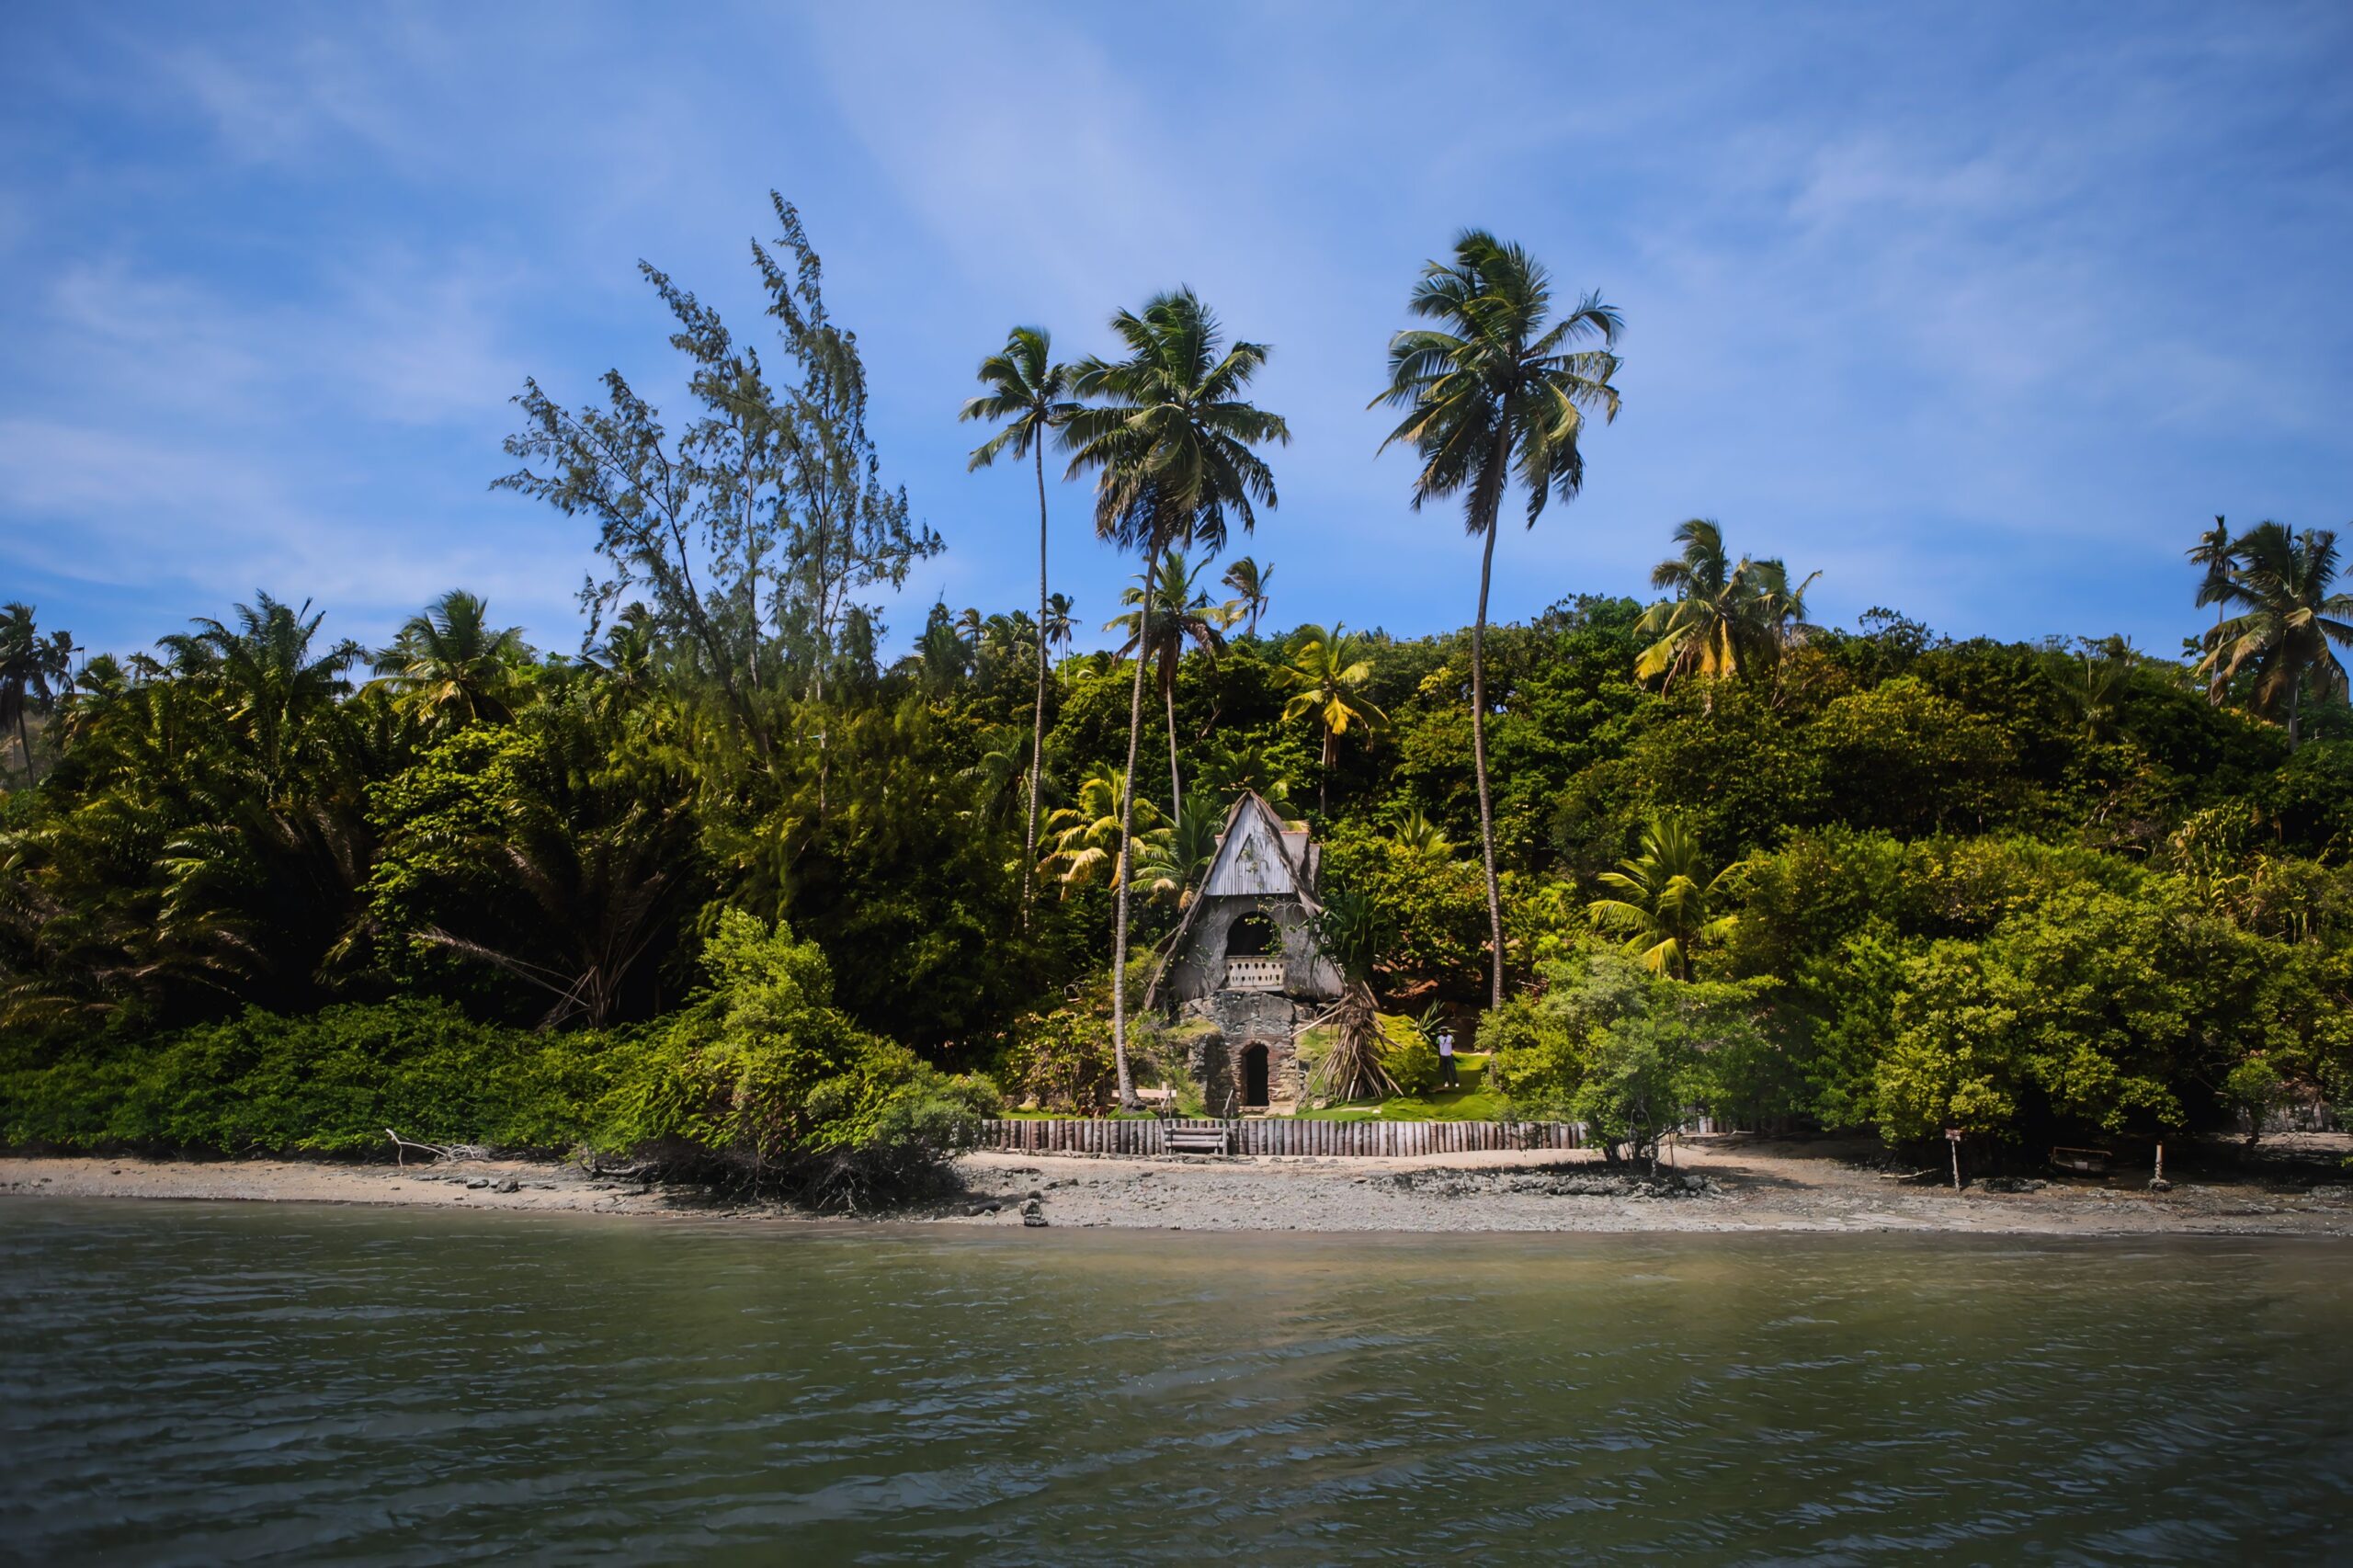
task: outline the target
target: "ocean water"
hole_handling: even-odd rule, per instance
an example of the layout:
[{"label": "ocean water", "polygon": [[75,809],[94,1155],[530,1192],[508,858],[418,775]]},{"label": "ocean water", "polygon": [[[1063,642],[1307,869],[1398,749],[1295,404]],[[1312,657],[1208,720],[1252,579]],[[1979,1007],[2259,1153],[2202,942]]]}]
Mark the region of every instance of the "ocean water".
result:
[{"label": "ocean water", "polygon": [[1340,1236],[751,1225],[306,1207],[21,1200],[0,1205],[0,1558],[28,1562],[2106,1562],[2353,1561],[2353,1246],[2313,1241],[2053,1241],[1956,1236]]}]

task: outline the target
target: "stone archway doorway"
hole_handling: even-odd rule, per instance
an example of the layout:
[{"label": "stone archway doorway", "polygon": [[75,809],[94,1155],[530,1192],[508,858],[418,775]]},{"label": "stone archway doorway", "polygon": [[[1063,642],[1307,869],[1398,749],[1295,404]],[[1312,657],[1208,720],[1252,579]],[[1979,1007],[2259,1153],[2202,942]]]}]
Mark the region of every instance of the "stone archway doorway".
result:
[{"label": "stone archway doorway", "polygon": [[1245,1047],[1241,1056],[1242,1076],[1242,1104],[1248,1108],[1265,1108],[1269,1102],[1270,1055],[1268,1047],[1263,1043],[1253,1043]]}]

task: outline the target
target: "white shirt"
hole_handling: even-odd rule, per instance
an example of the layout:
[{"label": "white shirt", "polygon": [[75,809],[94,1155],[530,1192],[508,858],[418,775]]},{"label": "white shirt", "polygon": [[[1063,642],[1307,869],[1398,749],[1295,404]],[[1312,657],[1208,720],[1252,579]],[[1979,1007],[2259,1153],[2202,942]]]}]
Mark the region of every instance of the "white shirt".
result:
[{"label": "white shirt", "polygon": [[1442,1034],[1438,1037],[1437,1049],[1440,1057],[1451,1057],[1453,1053],[1453,1040],[1450,1032]]}]

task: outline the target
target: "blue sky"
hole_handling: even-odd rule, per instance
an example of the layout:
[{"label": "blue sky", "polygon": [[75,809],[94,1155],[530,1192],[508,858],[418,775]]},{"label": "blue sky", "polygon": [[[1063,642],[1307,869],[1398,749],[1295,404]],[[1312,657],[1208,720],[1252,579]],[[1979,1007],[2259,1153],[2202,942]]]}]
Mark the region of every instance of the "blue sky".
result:
[{"label": "blue sky", "polygon": [[[827,266],[829,302],[864,345],[885,472],[948,540],[890,617],[902,644],[931,599],[1007,608],[1034,594],[1034,501],[1026,472],[965,474],[972,368],[1014,322],[1046,324],[1067,353],[1106,347],[1105,315],[1182,281],[1275,354],[1258,390],[1296,435],[1275,459],[1282,503],[1245,549],[1276,565],[1274,616],[1425,631],[1469,620],[1477,564],[1454,512],[1416,517],[1372,396],[1415,268],[1470,222],[1520,239],[1573,290],[1597,288],[1626,315],[1623,417],[1589,439],[1586,493],[1499,545],[1497,613],[1517,618],[1574,591],[1636,592],[1680,518],[1717,517],[1734,546],[1823,571],[1813,608],[1832,624],[1888,603],[1955,634],[2125,633],[2161,653],[2202,621],[2180,553],[2214,513],[2338,528],[2353,518],[2353,12],[2340,6],[695,6],[685,21],[640,6],[10,6],[0,12],[0,597],[28,599],[92,648],[131,648],[261,589],[326,607],[331,630],[373,641],[444,587],[472,586],[545,646],[574,646],[590,528],[488,487],[525,374],[576,403],[610,366],[672,407],[680,383],[640,256],[757,328],[746,238],[769,235],[768,188],[797,201]],[[1055,577],[1092,626],[1108,616],[1123,564],[1086,536],[1081,489],[1058,487]]]}]

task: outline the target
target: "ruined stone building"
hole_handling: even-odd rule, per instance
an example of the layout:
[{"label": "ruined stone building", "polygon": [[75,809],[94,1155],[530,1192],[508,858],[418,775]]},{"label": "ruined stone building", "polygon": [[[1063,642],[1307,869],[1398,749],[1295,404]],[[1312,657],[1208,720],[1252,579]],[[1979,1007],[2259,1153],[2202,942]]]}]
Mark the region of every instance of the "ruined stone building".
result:
[{"label": "ruined stone building", "polygon": [[1321,852],[1302,827],[1294,831],[1256,792],[1245,792],[1232,806],[1208,873],[1184,915],[1147,993],[1146,1005],[1176,1014],[1188,1049],[1188,1066],[1214,1116],[1296,1103],[1302,1090],[1297,1035],[1341,994],[1341,977],[1315,944],[1313,925]]}]

